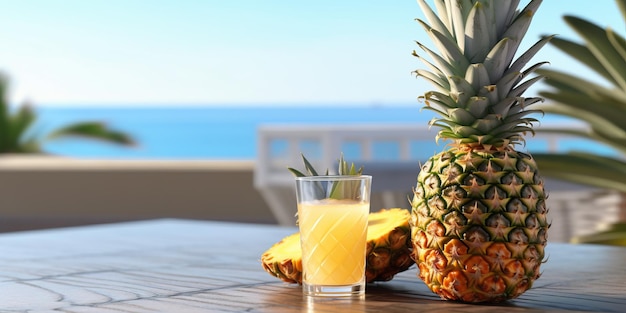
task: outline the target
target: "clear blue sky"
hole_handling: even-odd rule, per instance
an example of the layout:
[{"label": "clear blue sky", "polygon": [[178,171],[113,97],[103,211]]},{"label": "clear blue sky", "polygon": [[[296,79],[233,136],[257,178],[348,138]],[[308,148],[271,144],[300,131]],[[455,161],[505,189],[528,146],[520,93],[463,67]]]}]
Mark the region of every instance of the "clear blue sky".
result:
[{"label": "clear blue sky", "polygon": [[[415,47],[414,40],[429,42],[414,19],[423,16],[415,0],[320,0],[316,1],[260,0],[34,0],[25,1],[0,0],[0,68],[13,77],[12,101],[28,99],[38,105],[83,104],[147,104],[162,103],[213,104],[236,103],[250,104],[301,103],[351,103],[372,104],[413,103],[429,86],[411,76],[410,71],[423,66],[409,54]],[[625,26],[614,0],[545,0],[524,42],[528,47],[542,34],[555,33],[567,38],[577,39],[560,18],[565,14],[583,17],[624,34]],[[578,67],[556,50],[547,48],[535,60],[550,60],[553,68],[579,71]]]}]

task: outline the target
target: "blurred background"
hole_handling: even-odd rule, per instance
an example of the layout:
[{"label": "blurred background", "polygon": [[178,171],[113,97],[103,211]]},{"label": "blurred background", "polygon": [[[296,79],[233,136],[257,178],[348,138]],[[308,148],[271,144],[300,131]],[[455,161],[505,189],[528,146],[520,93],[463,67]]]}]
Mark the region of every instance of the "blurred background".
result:
[{"label": "blurred background", "polygon": [[[13,138],[15,145],[4,149],[0,167],[0,231],[8,231],[150,218],[177,217],[264,223],[280,223],[258,177],[260,152],[279,159],[288,151],[286,142],[259,144],[260,128],[273,126],[334,125],[392,125],[409,127],[404,132],[415,126],[425,126],[431,115],[421,111],[416,98],[431,87],[410,73],[421,65],[411,54],[416,41],[430,42],[415,19],[423,17],[415,1],[317,1],[313,2],[186,0],[177,1],[69,0],[65,1],[35,0],[31,1],[3,1],[0,6],[0,69],[3,73],[2,94],[7,112],[16,114],[24,138]],[[565,6],[563,1],[544,1],[521,47],[524,51],[544,34],[577,40],[579,34],[562,20],[564,15],[575,15],[622,34],[626,27],[616,2],[571,0]],[[552,153],[579,149],[614,158],[623,158],[622,151],[592,138],[567,138],[555,150],[548,141],[529,142],[529,152]],[[603,81],[601,75],[550,44],[535,57],[535,61],[550,60],[550,70],[562,70],[593,81]],[[408,174],[417,176],[418,162],[444,146],[411,145],[412,162]],[[542,126],[582,126],[585,121],[556,114],[541,116]],[[374,150],[386,162],[398,157],[395,146],[383,143]],[[343,146],[349,161],[359,159],[358,148]],[[576,193],[581,187],[578,181],[558,187]],[[527,93],[534,94],[549,87],[541,82]],[[571,229],[564,230],[560,240],[566,241],[575,235]],[[320,146],[299,146],[315,156]],[[290,162],[282,162],[279,167],[300,166]],[[606,186],[592,190],[607,192]]]}]

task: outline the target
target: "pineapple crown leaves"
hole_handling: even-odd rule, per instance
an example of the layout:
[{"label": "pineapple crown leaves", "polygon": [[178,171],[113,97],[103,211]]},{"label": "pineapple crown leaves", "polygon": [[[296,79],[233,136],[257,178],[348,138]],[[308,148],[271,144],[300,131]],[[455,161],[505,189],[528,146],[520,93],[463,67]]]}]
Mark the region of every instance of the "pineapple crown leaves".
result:
[{"label": "pineapple crown leaves", "polygon": [[[338,161],[338,170],[337,175],[342,176],[358,176],[362,175],[363,169],[362,165],[358,170],[354,163],[349,164],[345,160],[342,153]],[[293,168],[287,168],[293,175],[297,177],[316,176],[320,176],[313,166],[306,158],[302,153],[301,157],[305,166],[305,170],[307,174],[305,174],[298,170]],[[329,175],[329,170],[327,169],[324,175]]]},{"label": "pineapple crown leaves", "polygon": [[[351,181],[333,181],[330,192],[328,197],[334,199],[354,198],[357,193],[357,189],[359,186],[355,183]],[[337,176],[362,176],[363,168],[362,166],[357,169],[354,163],[349,164],[345,160],[342,153],[338,161],[338,169]],[[293,168],[287,168],[295,177],[320,176],[311,163],[306,158],[302,153],[303,162],[305,166],[305,170],[307,174],[305,174],[298,170]],[[326,189],[320,181],[316,189],[319,195],[326,195]],[[325,176],[329,176],[329,171],[327,168]]]},{"label": "pineapple crown leaves", "polygon": [[[297,177],[316,176],[320,176],[312,165],[306,158],[303,154],[301,156],[303,160],[304,166],[305,164],[305,169],[308,175],[307,175],[296,169],[292,168],[288,168],[288,169],[293,175]],[[325,175],[329,175],[328,168]]]},{"label": "pineapple crown leaves", "polygon": [[480,0],[434,0],[436,12],[423,0],[417,0],[427,20],[416,19],[428,34],[439,54],[420,43],[416,42],[429,58],[424,58],[413,50],[413,55],[427,66],[428,70],[418,69],[414,74],[425,79],[435,86],[436,90],[427,92],[417,99],[424,102],[424,109],[433,111],[439,115],[429,125],[442,128],[436,137],[463,142],[503,145],[524,143],[522,134],[532,131],[533,123],[539,121],[527,115],[542,112],[538,110],[525,110],[531,105],[543,99],[522,97],[523,92],[544,77],[540,76],[531,77],[535,70],[548,62],[541,62],[524,69],[537,52],[551,40],[552,36],[543,37],[516,59],[514,58],[536,10],[543,0],[531,0],[523,10],[517,10],[520,0],[502,1]]}]

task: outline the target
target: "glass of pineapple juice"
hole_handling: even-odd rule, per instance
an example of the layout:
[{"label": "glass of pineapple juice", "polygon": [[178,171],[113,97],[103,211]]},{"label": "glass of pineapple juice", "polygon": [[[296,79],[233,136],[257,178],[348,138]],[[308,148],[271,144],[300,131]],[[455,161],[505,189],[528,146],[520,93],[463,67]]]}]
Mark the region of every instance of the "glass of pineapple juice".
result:
[{"label": "glass of pineapple juice", "polygon": [[301,239],[303,276],[303,293],[308,296],[328,296],[332,297],[361,296],[365,291],[365,277],[367,222],[370,206],[370,193],[372,177],[368,175],[358,176],[309,176],[296,178],[296,193],[298,208],[298,222]]}]

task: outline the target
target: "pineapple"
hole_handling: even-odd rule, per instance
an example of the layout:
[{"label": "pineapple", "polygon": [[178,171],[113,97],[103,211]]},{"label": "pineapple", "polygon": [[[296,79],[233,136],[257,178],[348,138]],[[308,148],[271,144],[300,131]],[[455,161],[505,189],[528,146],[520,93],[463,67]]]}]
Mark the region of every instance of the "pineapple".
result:
[{"label": "pineapple", "polygon": [[[410,256],[410,232],[409,221],[410,213],[407,209],[395,208],[391,209],[384,209],[370,214],[368,221],[367,246],[366,279],[368,283],[376,281],[387,281],[392,279],[395,274],[406,270],[414,263]],[[265,252],[261,258],[263,268],[272,275],[288,283],[302,283],[302,267],[299,232],[282,239]]]},{"label": "pineapple", "polygon": [[[383,209],[378,212],[370,214],[368,218],[366,277],[366,282],[381,281],[388,281],[396,274],[406,270],[414,263],[411,257],[411,247],[409,222],[410,212],[404,209],[395,208],[387,210]],[[263,268],[272,275],[286,282],[302,284],[302,265],[300,243],[300,237],[297,233],[286,237],[274,245],[262,255],[261,259]],[[338,175],[361,175],[363,168],[356,169],[354,165],[349,166],[342,156],[339,160]],[[308,160],[303,156],[306,171],[309,175],[318,176],[316,171]],[[301,172],[292,168],[288,169],[296,176],[307,176]],[[336,192],[341,192],[341,188],[337,188]]]},{"label": "pineapple", "polygon": [[271,248],[264,252],[261,258],[263,269],[273,276],[274,276],[285,282],[302,284],[302,267],[300,241],[299,233],[295,233],[282,239],[278,243],[274,244]]},{"label": "pineapple", "polygon": [[540,274],[549,225],[547,221],[546,194],[536,164],[531,155],[516,150],[514,146],[524,142],[524,136],[537,120],[528,116],[539,111],[526,109],[542,99],[537,97],[523,98],[522,93],[542,77],[527,78],[542,62],[523,70],[526,64],[551,37],[543,38],[514,60],[519,45],[541,0],[531,0],[523,10],[516,10],[520,0],[502,1],[476,0],[435,0],[437,15],[424,0],[417,0],[428,22],[418,20],[439,50],[437,54],[418,42],[419,47],[430,57],[432,63],[413,52],[431,70],[416,70],[415,74],[433,83],[436,89],[421,96],[426,108],[440,115],[429,123],[440,128],[436,138],[451,141],[446,150],[432,157],[421,167],[411,204],[412,256],[419,268],[419,276],[432,291],[444,299],[468,302],[498,302],[517,297],[530,288]]}]

